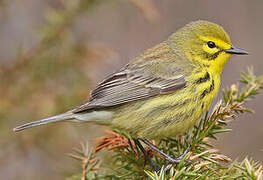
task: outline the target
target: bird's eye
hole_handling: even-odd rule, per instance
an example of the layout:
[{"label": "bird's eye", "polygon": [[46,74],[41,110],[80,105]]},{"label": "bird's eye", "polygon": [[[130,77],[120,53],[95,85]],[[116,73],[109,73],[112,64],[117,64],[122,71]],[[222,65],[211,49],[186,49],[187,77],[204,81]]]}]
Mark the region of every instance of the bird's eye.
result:
[{"label": "bird's eye", "polygon": [[207,44],[209,48],[215,48],[216,46],[214,42],[212,41],[208,41]]}]

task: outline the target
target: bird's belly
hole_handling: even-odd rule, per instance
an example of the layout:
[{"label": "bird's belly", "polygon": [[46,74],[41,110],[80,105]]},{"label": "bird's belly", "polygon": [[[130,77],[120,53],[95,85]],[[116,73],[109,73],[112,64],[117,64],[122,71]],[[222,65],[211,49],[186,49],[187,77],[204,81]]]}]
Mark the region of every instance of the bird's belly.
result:
[{"label": "bird's belly", "polygon": [[172,115],[168,118],[161,118],[162,116],[159,117],[158,123],[155,123],[150,126],[150,128],[145,128],[140,134],[140,136],[153,139],[158,139],[168,137],[174,137],[174,136],[182,134],[187,131],[191,129],[197,122],[204,113],[209,107],[211,103],[211,102],[202,103],[194,101],[196,99],[193,99],[188,105],[184,105],[184,107],[175,109],[167,109],[167,112],[164,114],[170,114]]},{"label": "bird's belly", "polygon": [[[194,101],[194,99],[187,98],[183,101],[176,101],[178,102],[160,104],[157,106],[154,105],[155,100],[134,103],[133,106],[123,107],[118,110],[117,113],[115,111],[114,117],[112,123],[113,128],[116,128],[124,131],[129,134],[133,137],[137,137],[149,139],[158,139],[170,136],[174,136],[183,133],[196,124],[196,122],[207,109],[210,104],[205,104],[203,105]],[[160,100],[156,100],[157,103]]]},{"label": "bird's belly", "polygon": [[[157,139],[174,136],[181,134],[185,132],[195,125],[200,118],[208,109],[212,101],[216,95],[218,90],[218,84],[216,84],[214,89],[208,93],[203,96],[202,91],[198,90],[194,93],[189,89],[182,91],[178,91],[173,94],[159,96],[151,98],[146,100],[134,102],[123,106],[114,111],[113,119],[111,123],[113,127],[124,131],[129,134],[133,137],[137,137],[149,139]],[[210,83],[206,86],[210,87]]]},{"label": "bird's belly", "polygon": [[[163,120],[160,122],[162,122],[160,126],[155,126],[156,130],[150,135],[153,139],[157,139],[167,137],[173,137],[184,133],[191,129],[193,126],[197,124],[198,120],[200,120],[201,116],[207,111],[213,99],[212,97],[205,102],[198,102],[194,101],[190,104],[188,106],[184,107],[183,113],[179,113],[173,112],[174,114],[174,120],[171,120],[170,123],[163,123],[167,121]],[[149,130],[148,132],[144,134],[147,136],[150,132]]]}]

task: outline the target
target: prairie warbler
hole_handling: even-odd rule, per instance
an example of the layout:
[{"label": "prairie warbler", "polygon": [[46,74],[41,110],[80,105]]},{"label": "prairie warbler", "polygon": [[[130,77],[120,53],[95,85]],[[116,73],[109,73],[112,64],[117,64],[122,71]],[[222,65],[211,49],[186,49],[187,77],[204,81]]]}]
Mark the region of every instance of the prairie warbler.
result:
[{"label": "prairie warbler", "polygon": [[19,131],[27,128],[49,123],[62,121],[85,122],[107,125],[113,128],[119,129],[127,133],[137,141],[142,139],[146,144],[150,142],[145,139],[158,139],[182,134],[195,125],[197,121],[209,107],[212,101],[218,92],[220,84],[220,75],[226,63],[232,54],[247,54],[247,52],[233,46],[227,33],[219,25],[205,21],[192,22],[180,29],[163,42],[147,50],[132,60],[125,66],[105,79],[92,91],[90,99],[82,105],[74,109],[64,113],[27,124],[14,128],[14,131]]}]

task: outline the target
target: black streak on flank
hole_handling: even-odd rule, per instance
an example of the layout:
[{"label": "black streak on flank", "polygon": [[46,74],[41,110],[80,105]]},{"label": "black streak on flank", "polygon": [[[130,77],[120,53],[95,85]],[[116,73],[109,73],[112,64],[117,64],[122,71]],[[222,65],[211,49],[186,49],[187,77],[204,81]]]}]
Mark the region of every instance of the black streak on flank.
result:
[{"label": "black streak on flank", "polygon": [[200,99],[204,98],[207,94],[214,90],[214,80],[212,80],[212,84],[211,84],[209,89],[205,89],[202,93],[200,97]]},{"label": "black streak on flank", "polygon": [[197,79],[195,83],[198,84],[203,83],[210,80],[210,75],[207,71],[205,75],[205,76],[198,79],[198,81]]}]

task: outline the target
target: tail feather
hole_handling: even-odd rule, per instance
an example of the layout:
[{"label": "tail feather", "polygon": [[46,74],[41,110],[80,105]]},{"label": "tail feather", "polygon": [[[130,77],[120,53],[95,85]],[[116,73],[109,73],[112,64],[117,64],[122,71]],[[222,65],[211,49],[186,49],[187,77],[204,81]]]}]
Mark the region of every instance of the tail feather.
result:
[{"label": "tail feather", "polygon": [[21,131],[25,129],[41,125],[49,123],[57,122],[61,121],[74,119],[73,113],[70,111],[54,116],[50,117],[36,121],[25,124],[17,127],[12,130],[16,132],[18,131]]}]

